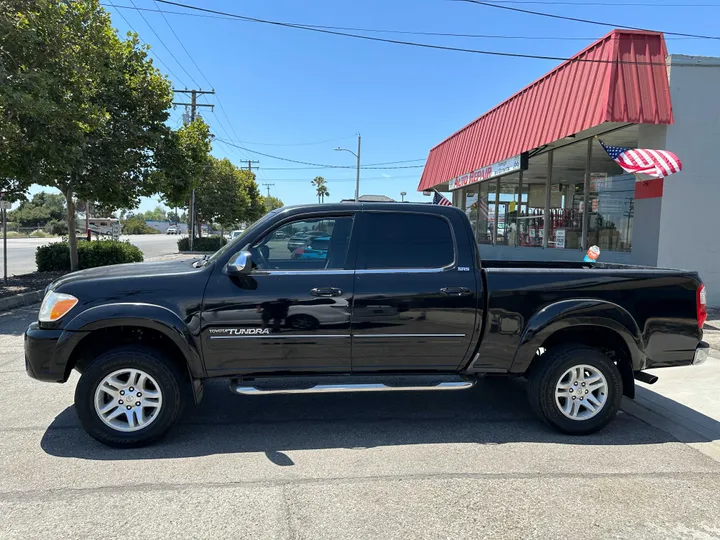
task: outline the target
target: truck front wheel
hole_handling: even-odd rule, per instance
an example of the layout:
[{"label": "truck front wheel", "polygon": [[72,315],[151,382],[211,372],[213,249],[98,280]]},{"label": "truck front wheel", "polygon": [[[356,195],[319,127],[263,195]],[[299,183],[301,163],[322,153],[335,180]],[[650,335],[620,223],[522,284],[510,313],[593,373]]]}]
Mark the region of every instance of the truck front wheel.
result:
[{"label": "truck front wheel", "polygon": [[570,434],[587,434],[595,432],[603,428],[613,419],[620,407],[623,391],[621,374],[613,361],[599,350],[579,344],[572,344],[550,349],[537,359],[538,364],[534,366],[529,376],[528,394],[531,407],[538,416],[559,431]]},{"label": "truck front wheel", "polygon": [[86,367],[76,388],[75,397],[75,408],[83,428],[96,440],[114,447],[136,447],[148,444],[162,437],[174,424],[182,408],[181,378],[174,366],[157,351],[140,346],[131,345],[116,348],[102,354]]}]

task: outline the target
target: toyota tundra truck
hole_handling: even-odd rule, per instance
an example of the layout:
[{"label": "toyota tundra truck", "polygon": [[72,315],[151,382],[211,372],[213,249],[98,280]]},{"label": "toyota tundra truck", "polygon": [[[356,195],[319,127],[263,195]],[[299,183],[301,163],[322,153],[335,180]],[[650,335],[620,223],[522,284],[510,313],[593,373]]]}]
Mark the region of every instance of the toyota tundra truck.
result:
[{"label": "toyota tundra truck", "polygon": [[[139,263],[88,269],[63,276],[48,287],[36,321],[25,331],[24,343],[27,374],[41,381],[65,383],[74,369],[80,374],[73,401],[82,426],[95,439],[115,447],[135,447],[157,440],[174,425],[184,405],[201,401],[204,380],[227,378],[231,392],[251,395],[288,392],[463,390],[488,375],[525,378],[530,405],[540,419],[566,434],[588,434],[605,427],[617,413],[623,395],[633,399],[636,379],[652,383],[656,378],[643,370],[702,363],[708,356],[702,328],[707,315],[705,288],[696,272],[624,265],[582,262],[579,250],[576,262],[526,262],[483,260],[467,216],[457,208],[428,204],[346,203],[286,207],[272,211],[211,256],[193,260]],[[299,235],[328,238],[322,257],[291,257],[286,240]]]}]

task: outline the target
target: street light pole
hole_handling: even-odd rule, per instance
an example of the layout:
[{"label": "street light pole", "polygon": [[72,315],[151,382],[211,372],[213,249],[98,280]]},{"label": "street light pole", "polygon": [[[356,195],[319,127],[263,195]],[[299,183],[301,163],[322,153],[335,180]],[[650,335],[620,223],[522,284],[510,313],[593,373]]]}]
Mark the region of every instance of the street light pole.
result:
[{"label": "street light pole", "polygon": [[357,161],[356,174],[355,199],[358,203],[360,194],[359,192],[360,178],[360,161],[361,141],[361,137],[358,132],[358,141],[357,154],[351,150],[344,148],[338,147],[334,149],[337,151],[345,151],[350,153],[355,156]]},{"label": "street light pole", "polygon": [[359,192],[360,178],[360,161],[361,141],[361,137],[358,133],[358,148],[356,157],[357,157],[356,183],[355,194],[355,202],[359,202],[359,198],[360,194]]},{"label": "street light pole", "polygon": [[404,198],[407,194],[407,193],[403,191],[403,192],[399,193],[401,194],[402,201],[400,202],[404,202]]}]

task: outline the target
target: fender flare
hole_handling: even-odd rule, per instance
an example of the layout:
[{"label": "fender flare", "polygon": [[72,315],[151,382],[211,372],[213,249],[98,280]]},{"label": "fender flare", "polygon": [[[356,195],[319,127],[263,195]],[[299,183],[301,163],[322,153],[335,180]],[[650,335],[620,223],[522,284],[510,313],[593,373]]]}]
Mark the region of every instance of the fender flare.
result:
[{"label": "fender flare", "polygon": [[189,326],[178,315],[168,308],[159,305],[142,303],[114,303],[92,307],[80,313],[65,326],[56,346],[55,356],[58,362],[63,359],[65,365],[76,347],[91,331],[122,326],[130,326],[155,330],[160,332],[171,340],[182,353],[190,375],[194,379],[200,379],[206,375],[198,343]]},{"label": "fender flare", "polygon": [[529,367],[538,349],[553,333],[566,328],[580,326],[592,326],[605,328],[614,331],[622,338],[630,352],[633,372],[644,369],[646,362],[642,335],[633,317],[622,307],[611,302],[597,299],[575,299],[559,301],[544,307],[534,315],[525,328],[514,356],[511,372],[524,373]]}]

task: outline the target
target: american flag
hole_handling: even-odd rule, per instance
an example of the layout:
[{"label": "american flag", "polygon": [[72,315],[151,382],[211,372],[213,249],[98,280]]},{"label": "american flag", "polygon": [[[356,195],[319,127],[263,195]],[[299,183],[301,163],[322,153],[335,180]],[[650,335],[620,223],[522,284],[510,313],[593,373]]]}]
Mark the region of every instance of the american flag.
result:
[{"label": "american flag", "polygon": [[649,175],[655,178],[663,178],[677,172],[682,171],[682,162],[674,153],[663,150],[639,149],[632,149],[620,147],[608,146],[601,141],[599,141],[610,157],[628,173]]},{"label": "american flag", "polygon": [[443,206],[452,206],[452,203],[445,197],[438,192],[436,190],[433,199],[433,204]]}]

